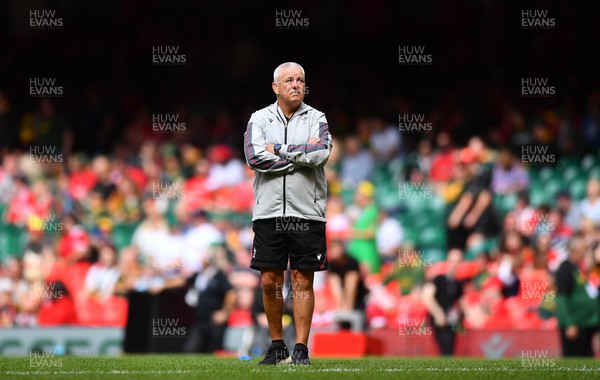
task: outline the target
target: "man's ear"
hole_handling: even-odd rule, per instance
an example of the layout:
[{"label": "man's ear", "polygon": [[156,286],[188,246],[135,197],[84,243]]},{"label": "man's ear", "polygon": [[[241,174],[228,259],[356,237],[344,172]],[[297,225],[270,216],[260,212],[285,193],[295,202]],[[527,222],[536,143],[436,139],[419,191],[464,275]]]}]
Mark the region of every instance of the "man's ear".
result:
[{"label": "man's ear", "polygon": [[273,82],[272,84],[272,88],[275,94],[279,95],[279,90],[277,82]]}]

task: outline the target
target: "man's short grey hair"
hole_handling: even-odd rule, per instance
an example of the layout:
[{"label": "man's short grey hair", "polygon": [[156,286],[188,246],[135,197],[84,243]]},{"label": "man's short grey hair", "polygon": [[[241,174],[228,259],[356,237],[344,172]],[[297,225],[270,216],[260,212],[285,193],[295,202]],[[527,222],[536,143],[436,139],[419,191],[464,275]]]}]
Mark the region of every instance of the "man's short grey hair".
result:
[{"label": "man's short grey hair", "polygon": [[286,62],[281,64],[274,70],[273,77],[274,82],[277,82],[279,78],[281,70],[287,67],[295,67],[299,68],[302,72],[303,77],[305,77],[305,72],[302,66],[295,62]]}]

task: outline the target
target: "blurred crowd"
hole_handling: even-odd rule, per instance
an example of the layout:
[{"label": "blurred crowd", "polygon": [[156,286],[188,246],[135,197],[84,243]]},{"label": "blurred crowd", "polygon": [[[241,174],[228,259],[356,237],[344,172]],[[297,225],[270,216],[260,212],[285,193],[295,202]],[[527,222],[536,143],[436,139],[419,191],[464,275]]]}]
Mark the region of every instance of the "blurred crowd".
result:
[{"label": "blurred crowd", "polygon": [[[424,121],[440,127],[421,134],[401,133],[397,125],[375,115],[358,118],[353,132],[337,136],[333,123],[334,148],[326,168],[329,191],[327,225],[331,271],[315,276],[316,304],[313,322],[316,327],[338,326],[337,313],[358,311],[366,317],[364,325],[369,328],[397,327],[409,320],[423,318],[430,313],[421,293],[424,284],[452,269],[464,290],[460,298],[460,328],[556,328],[556,289],[554,275],[570,253],[569,242],[575,235],[582,239],[586,253],[581,259],[582,276],[594,286],[599,286],[600,192],[597,136],[600,100],[594,94],[581,118],[548,109],[530,120],[514,108],[506,107],[500,128],[483,137],[472,137],[463,142],[453,140],[452,125],[457,115],[434,111],[427,114]],[[124,326],[127,314],[126,294],[131,291],[157,293],[206,269],[207,263],[219,268],[236,291],[235,307],[223,322],[233,326],[265,322],[256,306],[257,273],[248,268],[253,238],[251,224],[253,172],[245,165],[240,147],[226,142],[231,130],[221,142],[204,144],[186,142],[185,133],[153,134],[147,114],[126,129],[126,145],[118,144],[111,154],[88,155],[69,151],[69,132],[58,128],[52,101],[43,98],[34,117],[23,116],[18,126],[23,146],[56,147],[50,150],[7,147],[2,151],[0,173],[0,201],[1,223],[0,322],[3,327],[67,324]],[[562,176],[554,194],[533,202],[540,190],[532,185],[542,177],[557,175],[569,161],[577,174],[569,180]],[[519,146],[547,146],[557,160],[543,167],[525,164]],[[442,238],[436,243],[425,243],[423,221]],[[573,194],[572,180],[585,181],[584,190]],[[447,262],[448,252],[457,252],[458,261]],[[141,138],[137,130],[147,130],[149,138]],[[412,113],[406,102],[401,102],[404,113]],[[50,144],[43,134],[57,134]],[[585,139],[589,145],[574,144]]]}]

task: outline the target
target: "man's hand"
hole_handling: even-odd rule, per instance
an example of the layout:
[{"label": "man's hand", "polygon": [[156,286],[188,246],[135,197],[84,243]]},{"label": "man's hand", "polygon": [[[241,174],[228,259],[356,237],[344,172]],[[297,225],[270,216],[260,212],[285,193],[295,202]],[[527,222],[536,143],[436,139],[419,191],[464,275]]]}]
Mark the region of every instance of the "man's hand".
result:
[{"label": "man's hand", "polygon": [[[273,154],[275,154],[274,147],[275,144],[267,144],[265,148],[267,151]],[[320,140],[320,138],[318,137],[313,137],[308,140],[307,144],[317,144]]]},{"label": "man's hand", "polygon": [[566,329],[565,334],[568,339],[573,340],[577,338],[578,334],[578,327],[573,325],[574,326],[570,326]]},{"label": "man's hand", "polygon": [[471,213],[468,213],[466,217],[464,218],[463,223],[464,226],[469,229],[474,227],[477,222],[477,217]]},{"label": "man's hand", "polygon": [[446,320],[445,315],[441,314],[434,317],[434,322],[436,326],[440,327],[444,327],[446,324]]},{"label": "man's hand", "polygon": [[164,289],[164,287],[162,286],[151,286],[148,290],[148,292],[152,295],[156,295],[161,293]]},{"label": "man's hand", "polygon": [[268,321],[267,317],[265,313],[261,313],[257,315],[256,319],[259,326],[266,327],[268,328]]},{"label": "man's hand", "polygon": [[212,316],[212,321],[216,324],[221,325],[226,323],[229,317],[229,313],[225,310],[220,309],[214,312]]},{"label": "man's hand", "polygon": [[451,228],[455,228],[459,226],[461,218],[459,214],[455,213],[451,213],[449,218],[448,219],[448,226]]}]

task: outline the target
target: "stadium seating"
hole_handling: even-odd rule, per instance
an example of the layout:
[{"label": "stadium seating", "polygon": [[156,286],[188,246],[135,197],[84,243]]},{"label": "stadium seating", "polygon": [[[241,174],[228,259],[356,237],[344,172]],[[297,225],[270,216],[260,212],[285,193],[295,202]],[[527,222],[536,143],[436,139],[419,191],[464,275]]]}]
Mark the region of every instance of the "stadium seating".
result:
[{"label": "stadium seating", "polygon": [[24,251],[28,241],[28,233],[25,227],[12,224],[0,224],[0,259],[3,263],[8,257],[14,256],[21,257]]}]

